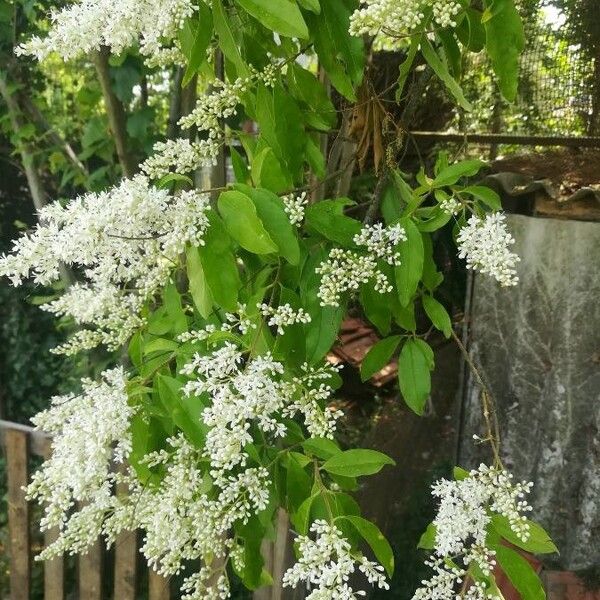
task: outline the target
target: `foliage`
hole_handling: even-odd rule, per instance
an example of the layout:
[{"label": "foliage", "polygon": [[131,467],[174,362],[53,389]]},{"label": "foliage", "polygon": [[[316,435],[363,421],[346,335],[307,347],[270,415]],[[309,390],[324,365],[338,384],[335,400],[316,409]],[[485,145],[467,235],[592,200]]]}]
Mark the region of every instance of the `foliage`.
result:
[{"label": "foliage", "polygon": [[[398,167],[398,145],[389,139],[383,116],[369,133],[385,147],[375,164],[380,177],[365,215],[351,213],[356,204],[348,197],[317,198],[316,189],[331,175],[321,141],[338,126],[338,112],[322,80],[326,76],[346,105],[369,93],[361,18],[370,33],[412,41],[398,81],[397,98],[404,96],[407,71],[419,55],[465,110],[469,107],[455,74],[462,53],[487,51],[505,98],[516,95],[518,57],[524,41],[521,22],[512,0],[452,3],[415,1],[412,21],[397,20],[406,30],[389,31],[385,25],[396,9],[385,2],[365,2],[361,12],[352,0],[213,0],[196,7],[185,1],[161,0],[146,14],[142,1],[123,5],[112,0],[85,0],[55,13],[48,33],[25,42],[19,49],[45,58],[51,51],[70,59],[92,52],[106,109],[106,121],[92,88],[90,108],[82,97],[82,151],[69,165],[56,158],[64,182],[94,191],[116,177],[115,153],[125,179],[115,187],[43,209],[39,226],[0,261],[0,272],[19,284],[26,277],[49,284],[67,265],[78,281],[44,307],[78,328],[69,343],[56,349],[70,354],[104,345],[114,351],[128,339],[128,364],[103,371],[100,381],[83,380],[81,392],[58,398],[34,422],[53,435],[53,455],[35,475],[27,493],[46,505],[42,527],[60,527],[61,535],[41,556],[82,551],[102,533],[110,543],[126,528],[144,529],[142,550],[149,564],[164,575],[177,575],[188,561],[200,559],[202,566],[181,585],[186,599],[228,597],[232,572],[251,590],[272,583],[259,550],[263,541],[273,538],[276,511],[287,510],[296,533],[298,561],[284,576],[283,585],[311,584],[311,598],[356,598],[347,578],[357,571],[371,584],[385,590],[394,571],[393,551],[375,524],[364,519],[352,495],[362,478],[395,466],[390,457],[370,449],[343,449],[336,440],[336,422],[341,415],[332,398],[341,378],[324,360],[348,311],[359,309],[383,336],[362,367],[365,380],[398,354],[399,390],[410,409],[422,415],[430,394],[434,355],[427,339],[431,329],[453,336],[451,318],[437,296],[443,278],[434,260],[432,235],[449,227],[468,266],[493,276],[503,285],[516,285],[510,235],[503,226],[497,194],[471,182],[484,164],[473,160],[451,164],[443,153],[430,174],[421,169],[412,187]],[[510,486],[489,431],[496,464],[434,486],[443,506],[465,490],[462,520],[478,517],[477,548],[457,529],[464,564],[457,566],[447,551],[448,524],[439,513],[423,544],[435,551],[433,566],[453,575],[442,582],[450,598],[464,577],[473,597],[497,596],[486,535],[509,577],[524,570],[520,560],[498,548],[500,536],[538,552],[549,550],[537,525],[520,520],[527,485]],[[172,91],[168,140],[157,144],[134,177],[132,165],[145,158],[164,120],[156,116],[147,91],[176,64],[179,77]],[[224,148],[230,148],[235,183],[197,186],[197,171],[224,162]],[[37,131],[12,119],[14,140],[25,164]],[[30,7],[16,3],[7,14],[11,22],[46,25]],[[538,580],[528,573],[523,596],[539,598]],[[194,97],[199,78],[207,83],[205,93],[185,108],[184,93]],[[429,322],[424,330],[414,315],[421,306]],[[248,118],[258,125],[255,136],[243,123]],[[116,483],[129,487],[128,495],[113,492]],[[6,106],[18,91],[18,82],[5,97]],[[107,47],[119,54],[106,63]],[[130,465],[118,473],[114,467],[120,462]]]}]

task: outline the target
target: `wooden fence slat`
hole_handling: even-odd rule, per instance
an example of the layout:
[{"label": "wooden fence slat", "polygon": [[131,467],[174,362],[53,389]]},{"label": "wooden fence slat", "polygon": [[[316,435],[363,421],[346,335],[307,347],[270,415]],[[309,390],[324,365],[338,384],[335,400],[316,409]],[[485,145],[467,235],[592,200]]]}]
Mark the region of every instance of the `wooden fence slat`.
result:
[{"label": "wooden fence slat", "polygon": [[[44,573],[44,599],[63,600],[65,591],[64,588],[65,577],[64,568],[64,559],[61,554],[49,560],[43,562]],[[58,529],[52,529],[45,532],[44,539],[44,543],[46,547],[56,540],[58,536]]]},{"label": "wooden fence slat", "polygon": [[135,600],[136,595],[137,559],[137,532],[125,532],[118,536],[115,542],[115,561],[114,584],[114,596],[115,600]]},{"label": "wooden fence slat", "polygon": [[5,431],[4,442],[6,450],[8,487],[8,518],[11,562],[10,573],[10,580],[11,600],[29,600],[31,567],[30,554],[29,511],[23,488],[28,482],[28,446],[27,433],[16,429],[9,429]]},{"label": "wooden fence slat", "polygon": [[87,554],[79,556],[79,598],[82,600],[102,600],[102,559],[103,547],[99,540],[89,547]]},{"label": "wooden fence slat", "polygon": [[170,600],[170,589],[169,580],[156,573],[153,569],[149,569],[149,600]]},{"label": "wooden fence slat", "polygon": [[[52,559],[48,560],[43,563],[44,573],[44,599],[63,600],[65,591],[65,582],[64,559],[62,555],[58,555]],[[57,539],[58,535],[58,527],[45,532],[44,537],[44,545],[47,547]],[[45,438],[42,446],[43,456],[45,459],[50,457],[51,453],[51,442],[50,438]]]}]

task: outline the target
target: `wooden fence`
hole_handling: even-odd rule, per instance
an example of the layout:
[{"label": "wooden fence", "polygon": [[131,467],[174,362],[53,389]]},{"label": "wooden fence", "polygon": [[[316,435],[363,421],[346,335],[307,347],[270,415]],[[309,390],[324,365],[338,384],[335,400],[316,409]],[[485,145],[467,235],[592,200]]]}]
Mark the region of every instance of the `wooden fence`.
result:
[{"label": "wooden fence", "polygon": [[[28,482],[30,460],[32,456],[46,457],[50,450],[49,437],[26,426],[0,420],[0,442],[6,458],[10,570],[10,600],[29,600],[31,592],[32,540],[30,530],[30,510],[23,488]],[[115,544],[114,554],[108,555],[100,541],[91,547],[88,553],[77,558],[77,577],[75,594],[68,596],[86,600],[103,600],[104,579],[107,573],[114,573],[111,596],[116,600],[135,600],[142,574],[137,572],[138,554],[137,536],[125,533]],[[63,600],[66,592],[65,563],[61,556],[43,563],[44,583],[44,598],[48,600]],[[151,571],[148,575],[148,600],[170,600],[169,582]],[[45,543],[49,544],[55,539],[56,531],[48,531],[45,535]],[[114,568],[110,570],[106,564],[108,556],[114,556]]]}]

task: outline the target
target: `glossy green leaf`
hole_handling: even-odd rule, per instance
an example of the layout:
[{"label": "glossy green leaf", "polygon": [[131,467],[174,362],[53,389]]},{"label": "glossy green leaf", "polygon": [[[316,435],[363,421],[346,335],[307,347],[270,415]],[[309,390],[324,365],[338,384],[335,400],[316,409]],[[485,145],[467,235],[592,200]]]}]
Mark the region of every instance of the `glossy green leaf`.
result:
[{"label": "glossy green leaf", "polygon": [[204,237],[204,245],[199,247],[198,251],[206,280],[215,303],[227,311],[236,311],[238,295],[241,284],[236,260],[231,250],[231,242],[222,220],[216,215],[214,211],[210,211],[207,216],[209,220],[209,226]]},{"label": "glossy green leaf", "polygon": [[432,296],[428,294],[424,294],[422,298],[423,306],[427,315],[435,327],[440,331],[442,331],[445,337],[449,338],[452,330],[452,326],[450,317],[443,305]]},{"label": "glossy green leaf", "polygon": [[341,519],[348,521],[353,525],[361,536],[371,548],[377,560],[385,569],[389,577],[392,577],[394,572],[394,556],[393,551],[389,543],[377,526],[373,523],[361,517],[360,516],[342,516]]},{"label": "glossy green leaf", "polygon": [[476,175],[486,163],[477,159],[472,159],[459,162],[451,165],[440,172],[435,178],[432,185],[434,187],[442,187],[452,185],[458,182],[460,178]]},{"label": "glossy green leaf", "polygon": [[[181,44],[182,51],[187,60],[187,67],[182,82],[182,87],[185,87],[196,73],[200,67],[207,59],[207,49],[212,38],[213,30],[213,21],[212,12],[209,6],[203,2],[198,4],[199,13],[197,18],[191,18],[187,20],[183,30],[187,27],[191,29],[192,36],[179,36]],[[184,43],[186,39],[192,42]]]},{"label": "glossy green leaf", "polygon": [[433,550],[435,547],[435,543],[437,532],[436,526],[432,523],[430,523],[425,532],[421,536],[417,547],[421,549],[429,550]]},{"label": "glossy green leaf", "polygon": [[312,455],[325,460],[336,454],[340,453],[341,451],[337,443],[332,440],[325,438],[313,438],[311,437],[302,443],[304,450],[308,453]]},{"label": "glossy green leaf", "polygon": [[492,526],[502,537],[519,548],[535,554],[545,554],[558,553],[558,549],[552,541],[548,533],[539,525],[532,521],[528,521],[530,532],[530,538],[524,543],[512,530],[509,522],[506,517],[499,515],[492,515]]},{"label": "glossy green leaf", "polygon": [[269,235],[257,213],[255,205],[247,195],[235,190],[222,192],[217,203],[220,214],[230,235],[245,249],[256,254],[268,254],[278,252],[278,247]]},{"label": "glossy green leaf", "polygon": [[283,201],[271,191],[264,189],[256,189],[245,186],[235,186],[244,192],[253,202],[261,222],[272,240],[277,246],[280,254],[292,265],[298,265],[300,260],[300,249],[295,227],[291,223],[284,209]]},{"label": "glossy green leaf", "polygon": [[403,397],[408,406],[417,414],[422,415],[428,398],[431,391],[431,385],[430,362],[418,344],[413,340],[408,340],[403,346],[399,357],[398,368],[399,385]]},{"label": "glossy green leaf", "polygon": [[496,559],[499,565],[520,595],[523,600],[545,600],[546,596],[539,577],[527,560],[517,552],[503,545],[497,545],[494,549],[496,553]]},{"label": "glossy green leaf", "polygon": [[307,39],[309,35],[308,29],[296,2],[292,0],[236,0],[237,3],[267,28],[280,34],[285,36],[303,39]]},{"label": "glossy green leaf", "polygon": [[421,51],[423,56],[439,79],[444,83],[447,88],[455,98],[460,106],[466,110],[472,110],[472,107],[465,97],[461,87],[449,72],[447,68],[425,35],[421,41]]},{"label": "glossy green leaf", "polygon": [[399,301],[403,307],[407,306],[415,293],[423,272],[424,250],[422,237],[420,232],[412,219],[408,218],[403,218],[400,222],[405,231],[407,239],[398,245],[398,249],[401,261],[399,266],[395,267],[395,278]]},{"label": "glossy green leaf", "polygon": [[205,319],[209,317],[212,311],[213,300],[208,283],[205,276],[198,248],[193,246],[189,246],[186,251],[186,270],[189,282],[189,290],[196,308],[202,317]]},{"label": "glossy green leaf", "polygon": [[223,52],[224,56],[235,66],[238,76],[248,76],[249,70],[241,55],[236,39],[234,35],[225,9],[222,0],[212,0],[212,13],[214,26],[219,42],[219,46]]},{"label": "glossy green leaf", "polygon": [[319,233],[327,239],[343,246],[354,246],[353,237],[361,232],[362,226],[361,222],[345,215],[343,211],[346,206],[354,204],[352,201],[346,198],[339,198],[334,200],[324,200],[311,205],[306,209],[305,216],[306,223],[309,228]]},{"label": "glossy green leaf", "polygon": [[362,361],[360,369],[361,377],[362,381],[367,381],[376,373],[386,366],[389,362],[393,354],[397,348],[402,338],[401,336],[392,336],[379,341],[371,348]]},{"label": "glossy green leaf", "polygon": [[386,465],[395,465],[395,462],[388,456],[378,451],[366,449],[353,449],[341,452],[331,457],[323,464],[322,468],[326,471],[333,474],[351,477],[376,474]]},{"label": "glossy green leaf", "polygon": [[[495,14],[483,23],[486,34],[486,49],[491,61],[493,69],[499,80],[499,86],[503,96],[510,102],[515,101],[517,94],[520,57],[525,45],[525,39],[523,25],[521,18],[513,0],[493,0]],[[492,5],[492,0],[484,0],[484,5],[488,8]]]},{"label": "glossy green leaf", "polygon": [[464,194],[468,194],[480,200],[492,210],[495,211],[502,211],[502,206],[500,196],[495,191],[488,187],[484,186],[470,186],[460,190]]},{"label": "glossy green leaf", "polygon": [[343,96],[352,101],[356,100],[355,87],[359,85],[362,80],[365,58],[363,40],[359,37],[351,36],[349,32],[349,22],[352,11],[343,0],[328,0],[321,5],[321,13],[317,15],[306,13],[307,22],[314,39],[314,45],[319,57],[320,63],[327,73],[333,85]]},{"label": "glossy green leaf", "polygon": [[316,14],[320,14],[321,10],[320,4],[319,0],[298,0],[299,5],[303,8],[312,12]]}]

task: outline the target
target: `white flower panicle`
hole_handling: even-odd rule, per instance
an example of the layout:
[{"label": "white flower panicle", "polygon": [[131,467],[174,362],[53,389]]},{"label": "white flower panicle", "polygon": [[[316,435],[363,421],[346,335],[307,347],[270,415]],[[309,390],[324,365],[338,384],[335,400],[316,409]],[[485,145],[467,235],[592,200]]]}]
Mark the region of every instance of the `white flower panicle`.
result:
[{"label": "white flower panicle", "polygon": [[156,143],[153,148],[154,154],[142,162],[141,169],[150,179],[158,179],[172,172],[183,175],[192,172],[201,167],[209,167],[216,164],[219,151],[219,144],[212,139],[191,142],[188,138],[179,138]]},{"label": "white flower panicle", "polygon": [[461,4],[456,0],[362,0],[361,5],[352,15],[350,21],[350,34],[357,36],[368,35],[386,38],[391,40],[409,34],[421,25],[428,12],[432,12],[434,24],[442,28],[456,26],[456,17],[462,9]]},{"label": "white flower panicle", "polygon": [[104,343],[110,350],[120,347],[142,323],[139,313],[144,303],[167,283],[171,272],[186,244],[200,245],[208,222],[205,212],[210,209],[208,196],[194,191],[183,191],[175,196],[151,186],[145,177],[138,175],[105,192],[87,194],[72,201],[64,207],[57,202],[40,210],[40,223],[31,234],[26,234],[14,242],[13,253],[0,257],[0,276],[8,276],[16,286],[29,276],[38,284],[46,285],[58,279],[61,263],[83,270],[84,282],[73,285],[58,299],[45,305],[44,309],[59,316],[68,315],[79,325],[93,327],[80,331],[59,350],[68,354]]},{"label": "white flower panicle", "polygon": [[[523,541],[527,541],[530,534],[529,522],[524,514],[532,509],[524,498],[531,491],[532,483],[513,483],[511,473],[482,465],[477,469],[471,471],[466,478],[454,481],[441,479],[432,486],[432,496],[439,498],[440,503],[433,523],[436,531],[434,555],[427,563],[435,572],[429,580],[424,580],[412,600],[427,600],[433,598],[444,600],[454,600],[456,593],[456,586],[462,584],[470,563],[475,563],[484,575],[490,575],[495,564],[494,551],[486,546],[487,531],[493,513],[507,518],[512,531]],[[470,596],[475,600],[484,600],[491,597],[482,585],[470,587]],[[447,559],[453,560],[453,567],[448,564]]]},{"label": "white flower panicle", "polygon": [[200,132],[206,132],[206,138],[193,142],[186,138],[180,138],[154,144],[154,154],[142,164],[141,168],[151,179],[157,179],[171,172],[186,174],[200,168],[216,164],[220,149],[225,140],[224,120],[235,115],[243,95],[255,84],[262,83],[268,86],[273,86],[278,68],[277,64],[270,64],[261,71],[252,69],[249,76],[237,79],[231,83],[216,79],[211,82],[213,88],[211,92],[201,95],[191,113],[181,118],[178,123],[182,130],[196,129]]},{"label": "white flower panicle", "polygon": [[299,195],[294,195],[292,194],[283,196],[282,198],[284,205],[284,209],[287,214],[292,225],[299,227],[303,224],[305,210],[308,202],[307,192],[303,192]]},{"label": "white flower panicle", "polygon": [[295,310],[287,303],[276,307],[272,307],[266,304],[259,304],[257,305],[262,315],[266,317],[270,317],[267,323],[270,327],[277,327],[277,334],[282,335],[285,333],[284,328],[291,325],[299,323],[307,324],[311,322],[311,316],[302,308]]},{"label": "white flower panicle", "polygon": [[283,587],[295,587],[304,582],[310,592],[306,600],[353,600],[367,595],[364,591],[354,591],[349,584],[350,576],[358,570],[364,574],[370,584],[386,591],[389,587],[382,566],[357,553],[353,554],[350,544],[337,527],[322,520],[317,520],[311,525],[310,532],[316,536],[314,540],[307,536],[298,536],[297,541],[299,560],[295,565],[286,571],[283,577]]},{"label": "white flower panicle", "polygon": [[197,6],[197,0],[80,0],[60,10],[53,10],[50,15],[51,27],[47,35],[43,38],[35,36],[19,47],[19,53],[35,55],[41,61],[54,51],[64,59],[69,60],[88,53],[93,50],[99,50],[101,46],[108,46],[114,54],[118,54],[127,48],[139,42],[141,54],[150,58],[153,64],[168,64],[176,59],[181,63],[182,57],[175,44],[178,33],[187,18],[192,16]]},{"label": "white flower panicle", "polygon": [[330,378],[332,369],[310,370],[307,366],[301,378],[283,379],[284,367],[268,354],[245,361],[237,346],[229,342],[208,355],[196,354],[191,361],[182,368],[181,373],[191,378],[182,390],[186,396],[201,396],[206,393],[211,402],[202,413],[203,422],[209,427],[206,438],[205,449],[206,456],[210,459],[213,477],[220,478],[220,474],[237,466],[245,466],[249,457],[243,448],[254,440],[249,432],[252,425],[264,433],[273,437],[280,437],[286,434],[286,427],[281,418],[302,414],[308,429],[315,436],[332,438],[338,411],[320,408],[331,396],[332,390],[323,383],[316,388],[316,381]]},{"label": "white flower panicle", "polygon": [[457,240],[460,258],[465,259],[467,268],[492,276],[504,287],[513,286],[518,283],[516,265],[520,260],[519,256],[512,252],[509,247],[516,242],[512,235],[507,231],[505,214],[499,213],[492,213],[483,218],[474,215],[470,217],[467,225],[460,230]]},{"label": "white flower panicle", "polygon": [[390,264],[396,266],[400,264],[400,255],[396,248],[399,243],[407,240],[405,231],[399,224],[385,228],[379,223],[375,225],[368,225],[364,226],[360,233],[354,236],[353,240],[356,245],[361,246],[366,246],[368,252]]},{"label": "white flower panicle", "polygon": [[[113,471],[113,463],[122,463],[131,451],[130,418],[136,410],[128,405],[126,390],[126,379],[122,367],[103,372],[101,382],[83,379],[81,394],[55,397],[51,401],[51,407],[33,418],[34,425],[52,436],[52,455],[34,475],[27,489],[28,498],[37,500],[45,507],[41,522],[42,531],[58,526],[60,532],[59,538],[43,551],[41,557],[45,558],[66,551],[77,552],[86,549],[101,533],[103,514],[111,504],[112,488],[116,480]],[[83,516],[71,512],[77,503],[86,503]]]},{"label": "white flower panicle", "polygon": [[316,273],[322,276],[318,294],[321,301],[321,306],[339,306],[341,296],[348,292],[355,292],[359,290],[360,286],[374,280],[374,288],[380,293],[387,293],[393,289],[385,275],[377,267],[377,260],[371,256],[360,255],[352,251],[335,248],[330,251],[328,259],[315,269]]}]

